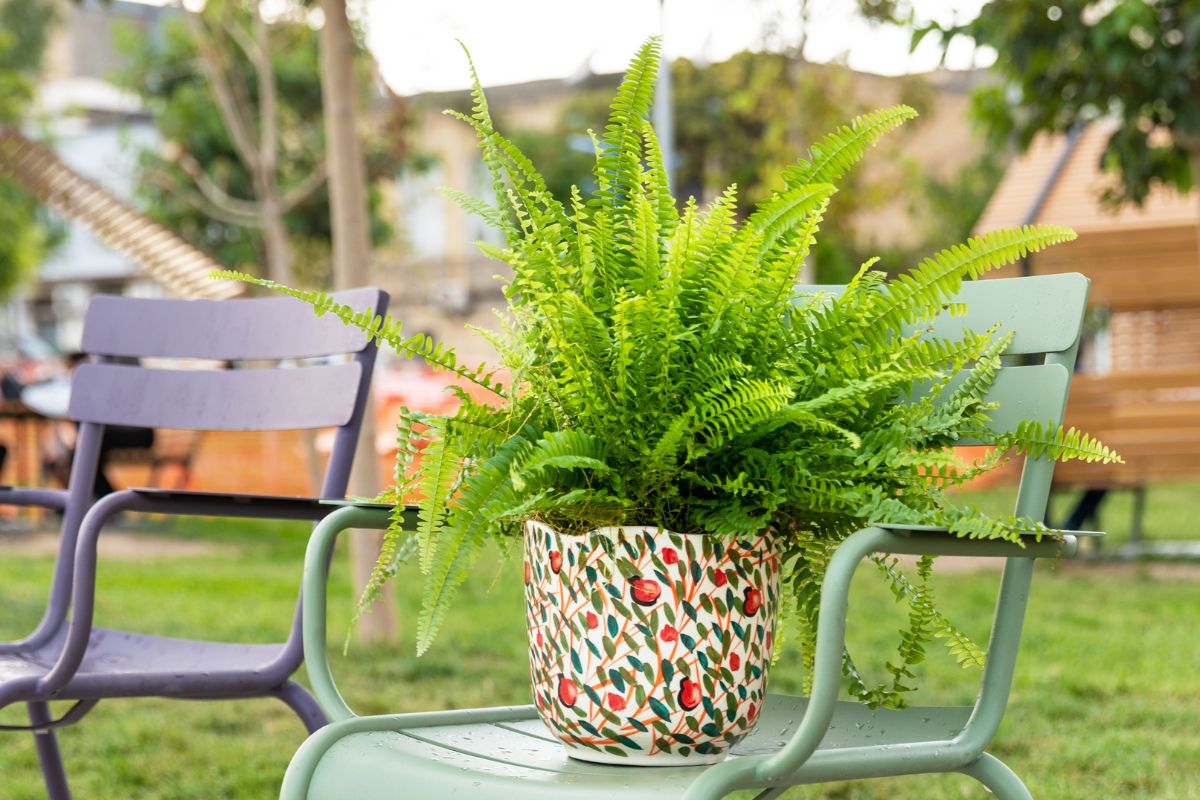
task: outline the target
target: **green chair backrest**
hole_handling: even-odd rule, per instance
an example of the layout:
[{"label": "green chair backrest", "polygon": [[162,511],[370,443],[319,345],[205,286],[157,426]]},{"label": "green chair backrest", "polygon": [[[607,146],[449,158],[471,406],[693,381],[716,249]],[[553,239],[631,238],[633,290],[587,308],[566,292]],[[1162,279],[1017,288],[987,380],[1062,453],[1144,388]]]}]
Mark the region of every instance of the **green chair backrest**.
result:
[{"label": "green chair backrest", "polygon": [[[960,337],[965,329],[981,333],[999,322],[1001,331],[1016,331],[1006,356],[1042,356],[1042,363],[1001,368],[987,398],[998,403],[989,427],[996,434],[1012,431],[1025,418],[1061,425],[1079,345],[1090,281],[1079,272],[1045,276],[967,281],[952,302],[966,304],[966,311],[960,317],[945,311],[932,322],[933,336],[952,340]],[[1040,520],[1045,516],[1054,463],[1044,459],[1027,459],[1023,469],[1016,514]],[[839,295],[845,287],[811,285],[796,287],[800,297],[823,293]],[[992,443],[983,439],[960,442],[964,445]],[[964,380],[965,371],[954,380]]]}]

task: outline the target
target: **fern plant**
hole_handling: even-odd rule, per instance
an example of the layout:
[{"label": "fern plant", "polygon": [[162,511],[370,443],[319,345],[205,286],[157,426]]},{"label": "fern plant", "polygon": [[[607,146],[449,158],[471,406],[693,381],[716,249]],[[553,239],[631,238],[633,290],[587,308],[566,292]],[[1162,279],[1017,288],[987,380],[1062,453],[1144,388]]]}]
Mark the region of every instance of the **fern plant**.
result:
[{"label": "fern plant", "polygon": [[[406,410],[400,417],[396,480],[389,499],[421,498],[417,530],[393,526],[366,595],[368,603],[403,558],[415,553],[426,580],[417,651],[428,649],[458,588],[485,545],[519,535],[524,520],[535,519],[574,533],[609,525],[640,524],[720,536],[744,535],[772,526],[780,535],[796,641],[811,660],[820,583],[826,563],[840,541],[872,519],[942,525],[961,536],[1016,540],[1021,533],[1046,531],[1031,519],[997,519],[949,504],[945,492],[1016,455],[1112,461],[1117,455],[1085,435],[1029,421],[1002,440],[995,454],[964,470],[948,447],[983,430],[991,407],[985,398],[1012,334],[996,330],[968,332],[954,342],[908,333],[943,312],[964,281],[1075,235],[1067,227],[1031,226],[987,234],[931,256],[892,281],[867,262],[840,295],[797,298],[793,288],[839,179],[884,135],[916,115],[905,105],[869,113],[826,136],[782,175],[782,185],[743,221],[735,214],[735,186],[703,208],[692,198],[679,208],[670,193],[658,143],[648,119],[660,47],[653,38],[640,48],[612,103],[609,123],[595,141],[594,193],[559,203],[529,160],[494,127],[475,70],[472,113],[455,115],[475,130],[495,192],[495,205],[449,190],[445,194],[501,232],[503,245],[479,243],[480,250],[512,268],[498,331],[478,330],[497,350],[507,375],[504,385],[485,367],[462,366],[453,352],[420,333],[406,338],[399,322],[341,306],[325,293],[299,291],[241,274],[223,273],[293,295],[409,355],[416,355],[486,391],[467,394],[456,411],[439,417]],[[887,683],[868,686],[847,654],[844,665],[854,693],[866,702],[899,705],[929,642],[940,638],[963,665],[982,664],[984,653],[942,615],[933,602],[930,561],[922,561],[914,579],[880,558],[881,573],[912,611]],[[900,400],[918,384],[934,386],[917,400]],[[971,378],[951,387],[947,380],[971,366]],[[418,437],[428,444],[414,460]]]}]

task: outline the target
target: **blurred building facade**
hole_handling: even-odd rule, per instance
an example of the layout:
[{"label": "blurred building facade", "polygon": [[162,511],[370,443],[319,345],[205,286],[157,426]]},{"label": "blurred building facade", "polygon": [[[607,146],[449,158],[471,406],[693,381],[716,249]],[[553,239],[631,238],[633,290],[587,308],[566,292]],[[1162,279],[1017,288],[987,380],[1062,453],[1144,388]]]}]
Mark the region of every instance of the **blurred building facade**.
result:
[{"label": "blurred building facade", "polygon": [[[464,329],[466,324],[492,326],[493,308],[503,307],[502,283],[494,277],[505,272],[507,266],[483,256],[473,244],[478,239],[498,243],[493,231],[438,193],[438,186],[447,186],[484,198],[490,197],[491,183],[480,160],[476,138],[469,126],[442,113],[444,109],[469,110],[470,96],[464,91],[423,94],[408,98],[418,119],[414,148],[435,158],[433,167],[422,173],[400,178],[393,195],[402,245],[379,253],[379,278],[393,293],[392,313],[402,316],[410,330],[428,330],[461,349],[470,362],[492,357],[485,343]],[[929,176],[946,179],[980,156],[983,144],[971,133],[967,120],[970,91],[984,78],[984,73],[942,71],[920,76],[929,95],[919,124],[906,131],[899,149],[907,163]],[[552,131],[580,91],[600,89],[608,94],[615,93],[621,74],[580,74],[565,80],[545,80],[487,88],[489,107],[506,131]],[[854,222],[865,242],[904,246],[912,245],[921,228],[904,196],[893,196],[861,212]],[[881,107],[900,102],[908,79],[849,72],[853,92],[866,106]],[[863,168],[868,186],[884,172],[899,168],[893,159],[866,160]]]}]

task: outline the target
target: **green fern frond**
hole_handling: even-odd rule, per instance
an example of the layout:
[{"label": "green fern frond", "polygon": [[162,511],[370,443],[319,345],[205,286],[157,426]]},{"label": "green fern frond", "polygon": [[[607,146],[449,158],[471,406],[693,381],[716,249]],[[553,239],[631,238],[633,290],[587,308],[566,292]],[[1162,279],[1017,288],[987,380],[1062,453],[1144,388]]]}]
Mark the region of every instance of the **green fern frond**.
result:
[{"label": "green fern frond", "polygon": [[755,212],[748,218],[744,230],[755,230],[762,235],[760,247],[762,252],[770,251],[779,239],[795,231],[807,218],[826,206],[828,200],[837,190],[830,182],[794,186],[774,194],[758,206]]},{"label": "green fern frond", "polygon": [[567,430],[547,432],[514,461],[510,469],[513,488],[519,492],[526,491],[530,483],[541,485],[542,473],[548,470],[585,470],[601,473],[612,471],[606,461],[606,448],[602,443],[582,431]]},{"label": "green fern frond", "polygon": [[999,230],[968,239],[966,243],[943,250],[924,260],[910,271],[902,274],[889,283],[885,301],[871,322],[898,329],[908,323],[931,320],[959,290],[964,279],[976,279],[989,271],[1018,261],[1051,245],[1074,240],[1077,234],[1071,229],[1063,226],[1043,225],[1028,225],[1020,228]]},{"label": "green fern frond", "polygon": [[981,669],[986,667],[987,652],[955,626],[947,623],[934,633],[935,638],[944,639],[944,643],[947,649],[959,665],[965,668],[974,668]]},{"label": "green fern frond", "polygon": [[915,110],[904,104],[871,112],[855,118],[848,127],[843,127],[829,134],[811,147],[808,159],[802,159],[783,173],[784,183],[790,187],[820,183],[835,183],[848,172],[883,135],[919,115]]},{"label": "green fern frond", "polygon": [[1060,461],[1079,460],[1089,463],[1097,462],[1121,464],[1125,462],[1120,455],[1091,436],[1073,427],[1065,429],[1050,422],[1043,423],[1035,420],[1026,420],[1021,422],[1013,433],[1000,439],[998,446],[1014,448],[1026,456]]},{"label": "green fern frond", "polygon": [[219,280],[235,280],[269,289],[309,304],[317,315],[333,314],[344,324],[366,333],[370,339],[386,342],[399,354],[410,357],[420,357],[435,368],[453,373],[502,397],[503,393],[499,386],[491,381],[484,370],[473,370],[460,365],[454,352],[422,333],[406,338],[401,335],[402,323],[387,315],[376,315],[373,309],[356,310],[339,302],[329,293],[318,290],[299,290],[262,278],[233,270],[213,270],[207,277]]},{"label": "green fern frond", "polygon": [[661,51],[660,37],[651,37],[641,46],[631,62],[612,103],[609,116],[594,173],[599,188],[596,194],[596,203],[610,210],[616,220],[624,220],[628,214],[625,210],[630,199],[640,186],[643,168],[642,157],[642,121],[648,114],[653,97]]},{"label": "green fern frond", "polygon": [[492,515],[499,508],[513,505],[514,491],[510,478],[510,469],[518,453],[529,443],[523,437],[515,436],[500,445],[490,457],[478,464],[463,485],[462,492],[450,510],[446,524],[438,531],[426,577],[422,609],[418,615],[417,636],[417,653],[424,654],[436,636],[449,604],[467,577],[494,527]]}]

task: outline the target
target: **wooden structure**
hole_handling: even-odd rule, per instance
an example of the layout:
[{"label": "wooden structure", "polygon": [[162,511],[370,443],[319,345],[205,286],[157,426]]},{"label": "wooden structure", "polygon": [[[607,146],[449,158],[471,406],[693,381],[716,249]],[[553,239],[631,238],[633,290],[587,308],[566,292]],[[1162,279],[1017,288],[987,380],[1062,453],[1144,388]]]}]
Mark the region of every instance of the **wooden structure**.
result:
[{"label": "wooden structure", "polygon": [[1070,225],[1080,234],[1078,240],[1038,254],[1020,267],[1010,267],[999,275],[1058,273],[1080,271],[1091,277],[1092,328],[1084,340],[1080,372],[1073,384],[1066,422],[1091,432],[1123,454],[1126,465],[1065,463],[1055,471],[1056,485],[1141,488],[1158,481],[1200,477],[1200,192],[1187,195],[1157,187],[1141,207],[1108,208],[1099,198],[1110,178],[1100,171],[1100,158],[1112,129],[1098,123],[1068,136],[1043,137],[1011,165],[976,227],[979,232],[1035,222]]},{"label": "wooden structure", "polygon": [[97,182],[80,174],[61,161],[50,147],[28,138],[13,128],[0,128],[0,175],[11,178],[46,205],[86,226],[101,242],[131,259],[174,296],[193,299],[224,299],[244,294],[244,285],[230,281],[217,281],[207,278],[208,273],[224,267],[169,229],[154,221],[115,196]]}]

